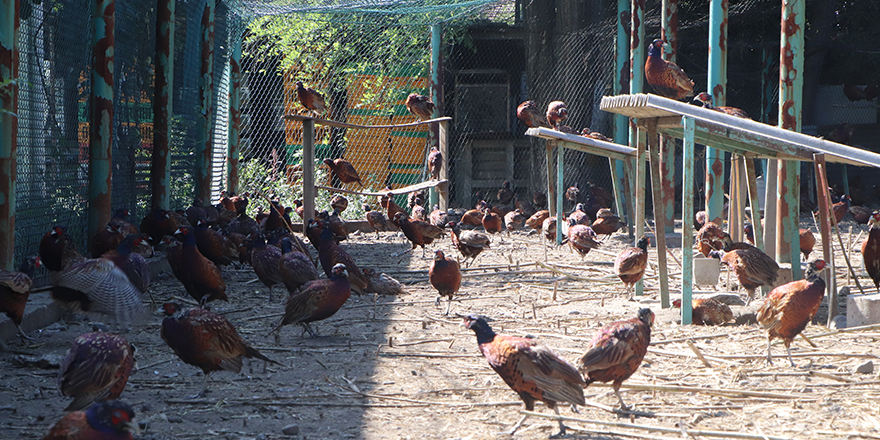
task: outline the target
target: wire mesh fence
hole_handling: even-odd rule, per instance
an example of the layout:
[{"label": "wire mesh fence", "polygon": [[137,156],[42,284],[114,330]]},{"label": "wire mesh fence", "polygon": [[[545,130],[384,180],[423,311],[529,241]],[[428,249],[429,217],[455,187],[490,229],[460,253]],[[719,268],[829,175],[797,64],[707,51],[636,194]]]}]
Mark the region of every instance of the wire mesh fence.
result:
[{"label": "wire mesh fence", "polygon": [[[431,94],[431,24],[442,28],[438,114],[451,117],[449,138],[449,191],[452,206],[469,208],[482,198],[493,204],[502,182],[510,181],[519,201],[546,187],[547,156],[543,141],[524,136],[525,128],[515,117],[517,104],[531,98],[543,109],[551,100],[565,100],[571,115],[566,123],[579,132],[583,128],[612,135],[612,116],[597,109],[601,96],[611,94],[618,14],[614,2],[433,1],[417,0],[387,2],[280,2],[241,0],[216,2],[214,37],[212,129],[212,197],[224,189],[229,99],[229,56],[237,41],[242,41],[243,59],[240,191],[278,195],[286,206],[301,195],[302,124],[281,119],[286,114],[307,112],[296,99],[296,80],[325,94],[330,109],[321,117],[356,124],[385,125],[415,121],[403,105],[408,93]],[[19,259],[35,252],[40,238],[55,223],[66,225],[80,247],[85,249],[89,141],[88,136],[92,36],[89,4],[67,1],[41,2],[23,1],[21,8],[16,254]],[[114,98],[112,199],[114,208],[129,208],[137,219],[150,207],[149,163],[152,152],[156,16],[155,4],[117,0]],[[870,5],[836,1],[830,17],[811,17],[806,51],[824,56],[808,81],[820,83],[805,95],[804,132],[826,136],[844,121],[853,127],[850,143],[864,147],[877,136],[876,100],[850,100],[842,91],[847,83],[864,93],[880,60],[874,47],[878,31],[870,22]],[[727,104],[745,109],[756,120],[774,123],[778,90],[779,2],[730,1],[728,25]],[[194,191],[194,147],[199,138],[201,62],[201,26],[205,0],[176,1],[170,192],[171,207],[179,209],[192,204]],[[319,127],[317,131],[317,159],[345,157],[360,171],[366,189],[397,188],[425,180],[424,162],[432,137],[429,127],[361,130]],[[696,83],[697,91],[707,89],[708,9],[702,2],[680,2],[677,62]],[[608,160],[577,151],[565,152],[565,186],[612,188]],[[660,36],[660,3],[646,11],[646,40]],[[851,169],[850,177],[863,193],[872,195],[872,177]],[[362,203],[376,204],[366,197],[354,196],[345,217],[360,218]],[[319,163],[317,183],[327,186],[338,185]],[[330,192],[320,192],[318,207],[326,208]],[[696,172],[704,174],[704,161],[697,160]],[[832,180],[841,176],[831,169]]]}]

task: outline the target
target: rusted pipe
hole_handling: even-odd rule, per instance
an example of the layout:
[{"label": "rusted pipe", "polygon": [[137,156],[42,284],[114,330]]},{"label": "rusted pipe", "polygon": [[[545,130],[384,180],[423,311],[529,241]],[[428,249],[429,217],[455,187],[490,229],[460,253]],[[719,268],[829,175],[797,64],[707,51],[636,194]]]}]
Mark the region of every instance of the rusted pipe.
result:
[{"label": "rusted pipe", "polygon": [[155,82],[153,106],[154,118],[152,163],[150,176],[152,192],[151,207],[166,210],[170,210],[170,186],[171,164],[169,136],[171,128],[173,111],[174,35],[175,5],[177,0],[159,0],[157,7],[157,20]]},{"label": "rusted pipe", "polygon": [[91,78],[91,111],[89,127],[89,184],[88,237],[92,236],[109,221],[111,214],[112,150],[113,136],[114,96],[113,86],[115,18],[115,0],[95,0],[93,4],[92,18],[93,36],[93,62]]},{"label": "rusted pipe", "polygon": [[15,230],[15,208],[17,136],[18,116],[19,43],[20,5],[19,0],[1,0],[0,5],[0,64],[0,84],[7,84],[0,87],[0,269],[12,270],[14,266]]},{"label": "rusted pipe", "polygon": [[237,193],[239,184],[239,166],[240,144],[241,112],[241,61],[242,47],[241,36],[233,41],[233,48],[229,62],[230,68],[229,99],[229,115],[228,138],[226,165],[226,190],[230,193]]}]

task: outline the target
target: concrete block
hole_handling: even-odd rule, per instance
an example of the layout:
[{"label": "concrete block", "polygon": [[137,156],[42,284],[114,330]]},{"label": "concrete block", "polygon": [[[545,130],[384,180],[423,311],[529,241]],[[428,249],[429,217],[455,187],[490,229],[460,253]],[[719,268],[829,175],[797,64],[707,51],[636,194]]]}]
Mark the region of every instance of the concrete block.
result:
[{"label": "concrete block", "polygon": [[[21,327],[28,336],[34,337],[34,331],[48,326],[56,322],[60,319],[64,312],[61,306],[54,302],[32,301],[35,299],[42,299],[37,295],[32,295],[31,300],[26,306]],[[4,315],[0,315],[0,341],[7,341],[18,338],[18,330],[12,321]]]},{"label": "concrete block", "polygon": [[[666,244],[667,248],[681,248],[682,238],[680,233],[667,233],[665,237],[666,239]],[[653,233],[648,232],[644,234],[649,238],[650,242],[650,246],[656,248],[656,238]]]},{"label": "concrete block", "polygon": [[693,263],[693,284],[698,285],[717,285],[720,273],[720,260],[713,258],[694,258]]},{"label": "concrete block", "polygon": [[792,281],[792,277],[791,266],[789,263],[783,263],[779,264],[780,269],[777,274],[777,278],[775,284],[771,286],[771,290],[776,287],[782,285],[786,284]]},{"label": "concrete block", "polygon": [[853,327],[880,323],[880,295],[876,294],[870,294],[868,295],[849,295],[847,298],[847,305],[846,309],[847,315],[846,326]]}]

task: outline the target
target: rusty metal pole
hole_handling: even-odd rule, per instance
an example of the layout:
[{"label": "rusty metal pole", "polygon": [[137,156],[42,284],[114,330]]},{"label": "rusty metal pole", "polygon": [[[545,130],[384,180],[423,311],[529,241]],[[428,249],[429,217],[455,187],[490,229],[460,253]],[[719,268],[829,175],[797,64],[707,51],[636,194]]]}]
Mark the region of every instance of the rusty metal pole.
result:
[{"label": "rusty metal pole", "polygon": [[[655,213],[660,212],[665,218],[665,233],[673,233],[675,224],[675,204],[676,200],[675,185],[676,142],[672,136],[660,135],[660,157],[661,199],[653,202],[661,204],[663,210],[654,209]],[[667,44],[667,50],[664,54],[665,59],[672,62],[676,62],[677,48],[678,19],[677,6],[678,0],[663,0],[661,16],[662,20],[661,37]]]},{"label": "rusty metal pole", "polygon": [[171,162],[169,136],[171,130],[173,110],[174,36],[175,10],[176,0],[159,0],[157,7],[157,20],[155,82],[153,108],[154,119],[152,164],[150,177],[152,191],[151,208],[170,210],[170,188]]},{"label": "rusty metal pole", "polygon": [[15,213],[16,201],[15,197],[18,112],[19,49],[20,5],[19,0],[2,0],[0,8],[0,56],[0,269],[12,271],[15,247]]},{"label": "rusty metal pole", "polygon": [[[724,105],[726,101],[726,88],[727,74],[726,69],[727,55],[728,0],[711,0],[709,12],[709,64],[707,89],[711,91],[716,106]],[[706,176],[705,185],[706,209],[709,220],[721,225],[724,205],[723,186],[725,171],[724,158],[725,152],[714,148],[706,147]]]},{"label": "rusty metal pole", "polygon": [[[441,26],[437,24],[430,25],[431,35],[431,85],[430,89],[432,101],[436,104],[432,118],[440,118],[442,107],[442,39]],[[428,148],[437,146],[440,135],[438,130],[440,130],[439,123],[433,123],[429,133]],[[428,206],[432,207],[439,202],[438,188],[434,187],[429,190],[429,195]]]},{"label": "rusty metal pole", "polygon": [[[630,71],[628,67],[629,51],[630,45],[629,36],[630,0],[618,0],[618,11],[615,66],[616,78],[612,85],[612,91],[615,96],[622,94],[627,88]],[[626,221],[628,234],[633,238],[633,231],[632,226],[633,222],[632,209],[628,209],[632,194],[625,189],[628,187],[626,170],[626,166],[623,160],[609,158],[614,179],[615,202],[618,215]],[[614,119],[615,132],[613,137],[615,142],[621,144],[626,143],[629,135],[629,120],[625,115],[615,114]]]},{"label": "rusty metal pole", "polygon": [[215,0],[207,0],[203,12],[201,24],[201,59],[199,92],[201,111],[197,119],[197,139],[195,149],[195,168],[194,172],[195,186],[195,197],[201,199],[203,205],[209,205],[211,201],[213,143],[214,83],[214,38]]},{"label": "rusty metal pole", "polygon": [[834,258],[831,233],[830,204],[830,198],[828,190],[827,175],[827,167],[824,154],[818,153],[814,155],[814,166],[816,178],[817,192],[817,199],[819,207],[819,215],[821,238],[823,253],[823,259],[828,264],[828,269],[825,273],[827,294],[828,296],[828,314],[827,325],[830,326],[835,316],[838,315],[838,305],[836,283]]},{"label": "rusty metal pole", "polygon": [[[781,24],[779,122],[781,128],[800,132],[802,123],[802,98],[804,59],[805,0],[783,0]],[[777,179],[777,213],[776,260],[781,263],[791,263],[792,279],[796,280],[801,278],[799,247],[791,244],[799,242],[799,209],[800,163],[795,161],[779,161]]]},{"label": "rusty metal pole", "polygon": [[315,185],[315,123],[313,119],[307,119],[303,121],[303,154],[302,158],[303,184],[302,195],[303,209],[303,233],[307,235],[308,221],[314,217],[316,189]]},{"label": "rusty metal pole", "polygon": [[228,139],[226,163],[226,190],[231,193],[237,193],[239,184],[240,129],[241,127],[241,65],[242,43],[241,38],[237,38],[233,43],[232,53],[229,62],[230,71],[229,94],[229,112]]},{"label": "rusty metal pole", "polygon": [[[683,137],[683,166],[682,219],[689,219],[694,218],[694,169],[695,165],[694,146],[695,122],[693,118],[682,117]],[[693,262],[693,246],[694,242],[693,227],[693,221],[686,220],[682,222],[682,258],[681,321],[684,326],[692,323]]]},{"label": "rusty metal pole", "polygon": [[93,62],[91,78],[91,113],[89,127],[89,190],[88,237],[92,236],[111,219],[111,177],[114,105],[113,79],[113,68],[115,21],[115,0],[95,0],[93,4],[92,19],[93,35]]},{"label": "rusty metal pole", "polygon": [[[644,20],[645,0],[632,0],[631,7],[630,83],[630,94],[642,93],[644,85],[644,70],[645,58],[644,37],[645,33]],[[633,124],[630,129],[629,145],[637,149],[635,173],[634,195],[635,199],[633,216],[635,237],[640,237],[644,234],[645,224],[645,196],[647,144],[645,130],[639,128]],[[639,296],[643,294],[644,283],[640,280],[635,286],[635,295]]]},{"label": "rusty metal pole", "polygon": [[663,185],[661,181],[663,177],[661,170],[661,163],[659,151],[659,146],[661,139],[657,130],[657,118],[648,121],[647,128],[648,145],[650,157],[652,188],[652,196],[654,216],[654,226],[659,274],[661,307],[665,309],[670,307],[667,256],[666,251],[667,247],[666,243],[665,224],[666,220],[664,215],[665,207],[660,201]]}]

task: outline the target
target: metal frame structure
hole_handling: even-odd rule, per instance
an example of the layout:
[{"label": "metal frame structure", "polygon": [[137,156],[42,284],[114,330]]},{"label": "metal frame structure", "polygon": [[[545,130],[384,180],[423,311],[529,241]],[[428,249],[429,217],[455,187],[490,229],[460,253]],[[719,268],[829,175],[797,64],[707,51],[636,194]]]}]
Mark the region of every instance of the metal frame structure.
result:
[{"label": "metal frame structure", "polygon": [[[829,162],[880,168],[880,154],[875,153],[750,120],[739,118],[655,95],[638,94],[603,97],[599,109],[633,118],[640,133],[654,130],[684,140],[684,158],[693,158],[693,147],[696,142],[743,156],[748,159],[761,158],[776,159],[786,161],[814,161],[817,154],[821,154]],[[692,252],[686,252],[691,248],[693,231],[691,221],[682,221],[683,248],[682,301],[682,324],[690,324],[692,291]],[[685,159],[682,201],[682,210],[685,220],[693,217],[693,161]],[[758,212],[754,167],[747,167],[747,183],[753,212]],[[823,249],[831,250],[830,236],[824,226],[822,237]],[[817,187],[827,187],[826,175],[822,172],[817,178]],[[827,211],[830,207],[820,196],[820,211]],[[760,222],[755,222],[755,236],[761,235]],[[829,301],[836,301],[836,292],[828,291]],[[656,143],[656,137],[648,135],[648,140]],[[661,249],[658,241],[658,256],[666,251]],[[787,201],[797,206],[797,200]]]},{"label": "metal frame structure", "polygon": [[[448,146],[448,125],[452,120],[451,116],[404,124],[382,125],[358,125],[300,115],[284,115],[283,120],[302,122],[303,126],[303,230],[305,234],[308,222],[314,213],[316,188],[329,188],[315,185],[315,124],[333,127],[359,130],[370,129],[381,129],[411,127],[436,124],[439,133],[438,142],[443,162],[440,172],[440,179],[436,181],[428,181],[390,191],[392,195],[403,194],[427,188],[435,188],[438,194],[440,209],[445,211],[448,207],[448,159],[449,155]],[[342,192],[376,196],[389,194],[389,192],[377,192],[355,191],[333,188],[332,190]]]}]

